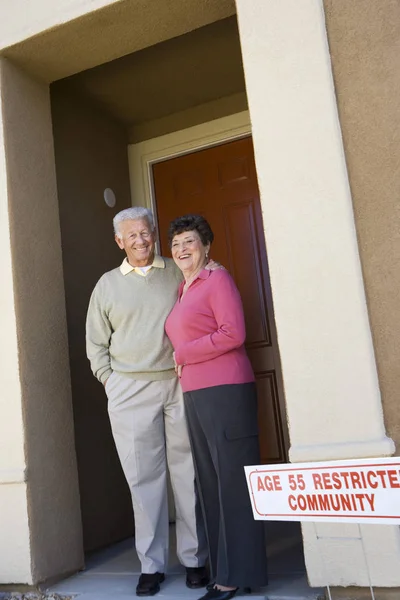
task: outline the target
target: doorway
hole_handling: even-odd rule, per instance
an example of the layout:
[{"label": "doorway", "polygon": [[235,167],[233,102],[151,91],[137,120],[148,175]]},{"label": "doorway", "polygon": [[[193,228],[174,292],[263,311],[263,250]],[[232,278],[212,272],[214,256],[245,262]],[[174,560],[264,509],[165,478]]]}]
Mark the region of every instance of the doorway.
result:
[{"label": "doorway", "polygon": [[[133,185],[145,179],[148,171],[152,174],[154,212],[157,217],[160,232],[159,249],[164,256],[169,254],[166,236],[169,221],[176,216],[189,212],[201,212],[210,222],[216,235],[211,255],[226,266],[234,276],[243,298],[248,335],[247,346],[257,377],[260,411],[259,410],[262,461],[275,462],[284,461],[287,445],[283,392],[281,394],[281,377],[263,228],[251,136],[243,135],[238,139],[145,165],[140,163],[141,177],[131,171],[131,181]],[[52,587],[51,592],[75,594],[90,588],[90,593],[103,592],[105,585],[116,596],[131,593],[140,574],[140,565],[133,547],[133,539],[128,539],[88,556],[86,572]],[[290,594],[292,589],[300,590],[307,596],[310,592],[306,579],[301,533],[298,523],[267,522],[266,526],[270,584],[268,591],[278,596]],[[170,563],[164,593],[170,597],[189,597],[184,587],[184,572],[175,555],[175,530],[171,525]],[[136,193],[132,196],[140,199],[141,205],[148,196]],[[275,388],[264,386],[267,378],[275,383]]]},{"label": "doorway", "polygon": [[155,206],[159,229],[161,255],[170,255],[167,240],[168,223],[181,214],[193,213],[202,214],[210,223],[215,235],[211,256],[227,268],[234,278],[242,297],[245,315],[247,336],[246,347],[255,373],[258,397],[261,460],[265,463],[279,463],[287,461],[287,433],[282,382],[264,235],[252,140],[251,135],[246,137],[155,163],[152,167]]},{"label": "doorway", "polygon": [[[124,115],[120,104],[101,104],[99,94],[106,84],[116,99],[127,98],[118,92],[113,68],[121,79],[119,86],[136,81],[142,69],[146,67],[146,81],[153,82],[154,74],[149,65],[158,64],[161,52],[174,55],[185,41],[187,54],[197,43],[201,52],[210,39],[227,39],[224,43],[236,70],[241,72],[240,65],[232,59],[231,47],[236,48],[236,23],[230,21],[213,26],[212,31],[196,32],[196,40],[172,40],[162,47],[145,50],[138,56],[128,56],[118,60],[118,65],[108,64],[51,85],[61,223],[63,243],[73,394],[85,551],[92,551],[131,535],[133,520],[128,492],[112,446],[102,390],[91,374],[84,352],[84,315],[91,289],[105,270],[114,268],[122,261],[112,237],[111,222],[112,215],[131,204],[147,205],[149,196],[133,188],[147,179],[147,165],[141,160],[136,174],[126,172],[126,144],[156,146],[161,138],[169,138],[170,146],[188,135],[196,150],[203,142],[202,135],[220,136],[221,129],[229,129],[229,137],[249,138],[249,121],[246,102],[232,114],[232,96],[227,96],[229,106],[218,106],[224,116],[215,119],[215,104],[203,103],[204,110],[190,108],[190,121],[186,111],[181,111],[173,117],[161,117],[154,107],[147,106],[147,99],[156,97],[143,88],[134,105],[129,95],[129,120]],[[264,462],[284,462],[287,446],[285,420],[279,374],[271,349],[271,340],[275,330],[272,313],[272,305],[253,153],[251,147],[251,159],[241,167],[249,169],[252,197],[255,193],[257,205],[256,226],[257,263],[252,276],[252,284],[259,294],[258,303],[253,313],[267,307],[263,317],[252,323],[254,361],[262,353],[268,354],[266,362],[256,369],[263,398],[268,398],[260,407],[260,422],[274,425],[263,440],[262,453]],[[104,190],[110,187],[116,193],[117,205],[112,212],[105,204],[102,197]],[[227,186],[246,184],[245,178],[224,170]],[[82,277],[77,281],[74,259],[79,243]],[[89,245],[89,236],[82,233],[91,231],[96,239],[101,228],[101,248]],[[158,81],[159,110],[166,110],[162,79]],[[100,447],[88,444],[87,432],[90,427],[90,439],[102,440]],[[239,199],[233,211],[240,220]],[[148,121],[130,124],[130,119],[140,118]],[[224,258],[220,261],[231,269],[228,259]],[[232,251],[236,252],[241,249],[233,244]],[[214,87],[211,78],[209,86],[213,93]],[[240,160],[233,159],[234,168]],[[230,233],[236,240],[236,230]],[[128,190],[130,178],[131,196]],[[142,112],[143,106],[150,111]]]}]

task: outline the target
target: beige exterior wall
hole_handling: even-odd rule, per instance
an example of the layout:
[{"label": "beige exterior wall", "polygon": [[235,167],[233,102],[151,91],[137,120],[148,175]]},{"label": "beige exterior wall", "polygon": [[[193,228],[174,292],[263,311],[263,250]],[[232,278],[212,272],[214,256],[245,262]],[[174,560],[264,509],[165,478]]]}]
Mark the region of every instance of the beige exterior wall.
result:
[{"label": "beige exterior wall", "polygon": [[[238,19],[260,190],[284,383],[291,444],[290,457],[292,462],[387,455],[394,451],[394,444],[386,435],[354,222],[352,206],[333,84],[322,2],[315,0],[253,0],[237,0]],[[353,527],[342,525],[318,526],[318,541],[312,524],[305,524],[303,528],[305,554],[309,579],[312,585],[368,585],[368,573],[361,563],[362,547]],[[397,566],[400,555],[399,528],[364,526],[362,530],[373,585],[400,585],[400,576]]]},{"label": "beige exterior wall", "polygon": [[217,100],[199,105],[186,110],[171,114],[166,117],[146,122],[136,126],[130,127],[128,131],[128,140],[130,144],[135,144],[196,126],[205,123],[247,110],[247,98],[245,92],[223,97]]},{"label": "beige exterior wall", "polygon": [[31,560],[31,548],[29,536],[29,531],[26,490],[26,484],[20,481],[10,483],[2,478],[0,485],[0,526],[2,534],[0,548],[0,585],[4,583],[32,583]]},{"label": "beige exterior wall", "polygon": [[400,218],[399,200],[400,192],[400,4],[395,0],[372,0],[366,3],[362,0],[336,0],[332,2],[325,0],[326,20],[336,93],[352,194],[357,233],[370,319],[372,330],[386,425],[389,434],[396,443],[398,454],[400,450]]},{"label": "beige exterior wall", "polygon": [[[292,461],[391,454],[395,446],[385,433],[379,385],[382,391],[388,428],[398,440],[396,364],[398,355],[398,305],[396,185],[396,142],[393,123],[399,117],[392,99],[399,96],[396,56],[398,5],[394,0],[364,3],[360,0],[326,2],[328,32],[359,241],[358,245],[327,41],[322,0],[236,0],[263,212],[288,413]],[[1,264],[4,284],[0,293],[4,339],[1,364],[4,401],[0,399],[0,582],[33,582],[79,568],[82,564],[81,528],[72,419],[61,248],[48,89],[2,59],[1,68],[0,167]],[[0,50],[44,81],[49,82],[233,14],[232,1],[177,0],[172,12],[162,0],[71,0],[35,2],[35,13],[29,14],[23,1],[7,4],[7,17],[0,25]],[[81,240],[79,259],[91,256],[90,224],[97,223],[104,243],[107,217],[96,212],[105,184],[94,168],[88,189],[80,187],[81,178],[69,181],[76,148],[74,139],[67,152],[64,143],[57,149],[67,294],[90,283],[83,280],[86,268],[97,277],[105,269],[103,261],[84,262],[78,280],[72,256],[76,248],[72,234]],[[316,531],[308,524],[303,529],[308,576],[312,585],[326,584],[325,572],[331,585],[368,584],[357,526],[320,525]],[[400,586],[400,541],[398,528],[370,526],[361,529],[373,585]],[[81,107],[70,107],[79,124],[78,143],[93,151],[92,143],[99,146],[98,160],[112,167],[107,145],[95,133],[108,132],[120,157],[122,134]],[[83,363],[80,335],[84,311],[83,302],[70,303],[67,295],[72,373],[96,386]],[[83,440],[88,423],[80,415],[78,438],[82,442],[85,478],[94,458]],[[69,140],[69,132],[61,129],[69,108],[60,103],[59,140]],[[77,225],[73,205],[81,191],[91,199],[87,207],[74,205],[81,218]],[[105,430],[104,419],[97,433],[102,440]],[[86,397],[76,382],[77,399]],[[119,172],[114,185],[126,177]]]},{"label": "beige exterior wall", "polygon": [[122,0],[59,0],[55,3],[48,0],[35,0],[34,4],[28,3],[24,0],[14,0],[10,2],[7,1],[3,3],[2,11],[5,11],[5,17],[0,20],[0,33],[1,47],[7,47],[22,41],[43,31],[57,26],[108,5],[115,4]]},{"label": "beige exterior wall", "polygon": [[[79,569],[83,563],[83,550],[73,426],[60,234],[50,107],[48,89],[44,82],[50,82],[234,14],[234,0],[207,0],[206,4],[193,0],[176,0],[172,11],[168,4],[157,0],[124,0],[120,1],[64,0],[55,4],[52,0],[38,0],[30,12],[26,2],[9,2],[0,24],[1,85],[0,144],[0,226],[3,230],[1,263],[3,280],[1,296],[3,333],[2,396],[0,403],[1,450],[0,465],[0,583],[33,583]],[[17,67],[4,61],[4,57],[12,60]]]},{"label": "beige exterior wall", "polygon": [[[0,289],[0,316],[3,341],[0,347],[0,375],[2,383],[2,392],[0,399],[0,529],[2,533],[0,539],[0,583],[11,581],[30,581],[31,576],[30,563],[30,548],[26,492],[25,473],[26,465],[24,451],[24,438],[19,370],[17,331],[17,318],[15,308],[11,248],[5,142],[5,127],[1,118],[0,127],[0,270],[3,283]],[[0,67],[0,95],[3,88],[3,63]]]},{"label": "beige exterior wall", "polygon": [[[106,397],[102,385],[93,377],[85,350],[85,321],[90,295],[97,281],[103,273],[119,265],[123,257],[114,240],[112,222],[114,214],[130,205],[130,196],[126,133],[122,127],[94,108],[73,97],[68,96],[54,85],[51,92],[58,192],[62,241],[62,252],[67,312],[69,351],[75,426],[75,437],[80,487],[81,505],[85,550],[94,550],[133,534],[133,519],[130,495],[117,456],[109,425]],[[117,201],[115,208],[110,208],[104,203],[103,192],[108,187],[114,191]]]},{"label": "beige exterior wall", "polygon": [[[9,355],[1,365],[8,370],[4,374],[2,389],[10,408],[6,408],[0,419],[9,432],[4,435],[6,447],[1,454],[4,469],[16,470],[22,474],[12,487],[0,486],[0,495],[6,508],[0,541],[0,561],[3,580],[30,583],[45,579],[55,573],[68,573],[83,565],[79,502],[74,441],[65,319],[65,304],[61,257],[59,219],[57,203],[49,93],[46,85],[37,83],[6,61],[1,60],[1,89],[3,142],[1,148],[3,159],[2,194],[4,223],[9,223],[9,233],[4,235],[4,246],[11,244],[12,251],[4,249],[7,296],[2,318],[6,319],[3,330],[8,334],[4,346]],[[21,557],[15,553],[24,545]],[[24,475],[24,451],[27,468]],[[21,413],[23,417],[23,437],[22,432]],[[4,170],[4,153],[6,157],[6,166]]]},{"label": "beige exterior wall", "polygon": [[235,13],[234,0],[176,0],[172,3],[158,0],[60,0],[35,0],[34,4],[22,0],[14,2],[7,0],[6,18],[0,21],[0,50],[17,64],[44,81],[51,82],[120,57],[230,16]]}]

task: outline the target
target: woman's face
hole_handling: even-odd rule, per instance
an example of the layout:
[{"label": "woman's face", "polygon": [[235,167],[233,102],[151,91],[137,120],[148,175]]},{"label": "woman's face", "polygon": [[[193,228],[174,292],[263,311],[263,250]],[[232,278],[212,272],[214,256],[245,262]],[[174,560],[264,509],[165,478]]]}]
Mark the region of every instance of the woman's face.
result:
[{"label": "woman's face", "polygon": [[174,261],[184,274],[187,277],[199,270],[204,266],[207,260],[205,255],[209,252],[210,244],[204,246],[197,231],[193,230],[194,231],[185,232],[175,235],[172,241],[171,250]]}]

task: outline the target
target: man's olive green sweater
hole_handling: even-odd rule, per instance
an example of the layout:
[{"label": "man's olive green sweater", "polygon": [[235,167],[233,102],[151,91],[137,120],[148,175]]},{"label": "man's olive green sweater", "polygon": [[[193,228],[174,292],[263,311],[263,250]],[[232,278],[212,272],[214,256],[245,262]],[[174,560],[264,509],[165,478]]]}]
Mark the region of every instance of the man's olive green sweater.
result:
[{"label": "man's olive green sweater", "polygon": [[173,378],[175,376],[171,344],[164,331],[165,320],[176,302],[178,288],[183,276],[172,260],[163,258],[164,268],[151,268],[145,277],[132,270],[124,275],[120,267],[104,274],[97,283],[91,297],[87,316],[86,331],[87,354],[94,374],[103,384],[114,371],[135,379],[146,380],[157,380]]}]

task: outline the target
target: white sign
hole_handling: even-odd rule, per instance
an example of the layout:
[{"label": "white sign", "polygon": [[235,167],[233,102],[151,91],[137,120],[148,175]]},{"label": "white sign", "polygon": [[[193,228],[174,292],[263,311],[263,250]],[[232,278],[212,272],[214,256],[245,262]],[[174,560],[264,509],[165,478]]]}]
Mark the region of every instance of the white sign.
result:
[{"label": "white sign", "polygon": [[361,523],[400,524],[400,457],[336,461],[313,463],[251,466],[245,467],[246,477],[255,520],[351,522]]}]

